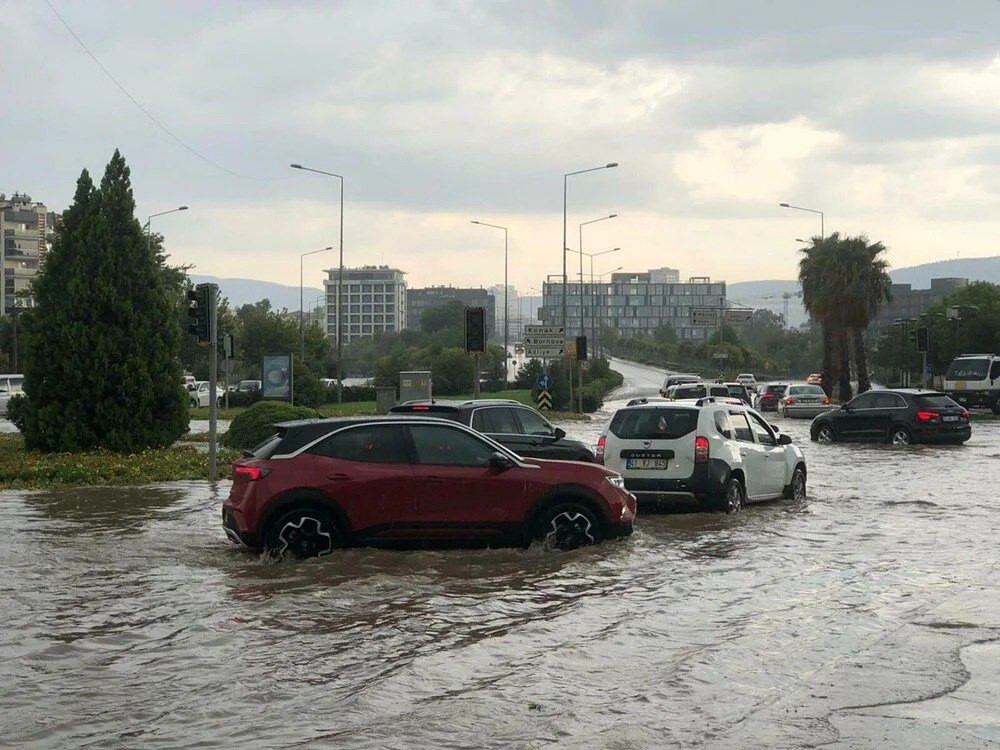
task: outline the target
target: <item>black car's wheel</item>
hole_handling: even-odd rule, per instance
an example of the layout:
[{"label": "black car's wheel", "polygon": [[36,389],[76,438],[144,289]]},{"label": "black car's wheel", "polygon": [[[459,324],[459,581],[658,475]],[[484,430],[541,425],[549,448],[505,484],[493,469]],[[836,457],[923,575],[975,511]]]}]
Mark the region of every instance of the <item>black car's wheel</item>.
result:
[{"label": "black car's wheel", "polygon": [[913,441],[912,435],[906,427],[900,426],[895,426],[889,430],[888,442],[893,445],[910,445]]},{"label": "black car's wheel", "polygon": [[727,514],[731,514],[739,512],[745,506],[745,492],[742,484],[736,477],[730,478],[716,504],[716,509]]},{"label": "black car's wheel", "polygon": [[799,502],[806,500],[806,476],[804,472],[801,468],[796,468],[793,474],[791,481],[784,491],[784,497]]},{"label": "black car's wheel", "polygon": [[815,435],[815,440],[821,443],[828,444],[836,441],[836,436],[833,429],[830,425],[824,424],[817,428]]},{"label": "black car's wheel", "polygon": [[564,551],[595,544],[601,541],[602,535],[599,523],[593,512],[587,507],[579,503],[567,502],[557,504],[543,511],[535,529],[534,538],[543,542],[546,548]]},{"label": "black car's wheel", "polygon": [[341,535],[334,521],[324,512],[313,508],[300,508],[285,514],[269,525],[265,538],[265,554],[274,561],[297,560],[327,555],[342,545]]}]

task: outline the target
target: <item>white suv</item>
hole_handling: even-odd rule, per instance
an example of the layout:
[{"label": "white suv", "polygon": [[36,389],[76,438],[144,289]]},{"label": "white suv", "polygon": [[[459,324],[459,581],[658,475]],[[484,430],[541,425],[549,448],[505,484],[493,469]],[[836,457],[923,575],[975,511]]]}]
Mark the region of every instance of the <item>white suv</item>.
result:
[{"label": "white suv", "polygon": [[597,461],[622,474],[627,489],[635,494],[640,504],[652,505],[679,500],[695,500],[707,509],[735,513],[748,501],[760,501],[784,497],[802,501],[806,495],[806,464],[803,454],[787,435],[779,434],[755,411],[736,399],[709,398],[675,402],[659,398],[635,399],[615,413],[599,439],[597,447]]}]

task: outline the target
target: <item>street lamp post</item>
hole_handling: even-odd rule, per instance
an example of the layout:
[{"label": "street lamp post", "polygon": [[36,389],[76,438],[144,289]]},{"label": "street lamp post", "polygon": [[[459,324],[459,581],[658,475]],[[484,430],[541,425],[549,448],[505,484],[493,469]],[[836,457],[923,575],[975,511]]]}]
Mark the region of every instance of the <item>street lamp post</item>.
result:
[{"label": "street lamp post", "polygon": [[[568,316],[568,303],[567,250],[567,191],[568,177],[571,176],[604,169],[615,168],[619,166],[617,162],[612,162],[601,166],[571,172],[564,174],[564,187],[562,259],[563,270],[562,275],[562,289],[563,293],[562,306],[562,323],[565,336]],[[570,404],[572,404],[572,378],[570,378]]]},{"label": "street lamp post", "polygon": [[337,399],[338,403],[342,402],[343,394],[342,335],[342,292],[344,271],[343,242],[344,218],[344,179],[342,175],[322,170],[310,168],[293,162],[290,167],[296,169],[315,173],[336,178],[340,181],[340,208],[339,231],[339,261],[336,300],[336,336],[337,358]]},{"label": "street lamp post", "polygon": [[611,214],[590,221],[582,222],[579,226],[579,252],[580,258],[579,269],[580,299],[580,308],[581,318],[580,331],[581,335],[585,335],[584,318],[584,309],[582,288],[583,282],[583,258],[586,254],[583,250],[583,236],[582,231],[584,226],[590,224],[616,218],[618,214]]},{"label": "street lamp post", "polygon": [[331,250],[332,246],[327,247],[316,250],[306,252],[300,254],[300,344],[300,360],[301,364],[305,365],[304,344],[304,318],[303,281],[303,261],[306,256]]},{"label": "street lamp post", "polygon": [[160,216],[176,212],[188,210],[188,205],[183,205],[176,208],[161,212],[152,214],[153,215],[148,216],[145,226],[147,233],[147,246],[150,251],[151,249],[151,219]]},{"label": "street lamp post", "polygon": [[815,209],[797,206],[786,203],[780,203],[778,207],[783,207],[791,209],[809,212],[819,214],[821,219],[821,239],[825,239],[825,219],[823,211]]},{"label": "street lamp post", "polygon": [[[596,342],[596,337],[593,324],[597,315],[596,311],[594,284],[593,258],[610,253],[620,251],[621,247],[617,247],[597,253],[590,253],[570,250],[568,251],[580,254],[581,266],[580,282],[582,291],[582,285],[583,281],[582,274],[582,260],[585,255],[590,258],[590,275],[592,306],[591,322],[592,320],[591,332],[592,334],[591,339]],[[583,322],[582,301],[581,304],[581,332],[583,332]]]},{"label": "street lamp post", "polygon": [[508,228],[506,227],[476,220],[472,220],[471,223],[479,225],[503,230],[504,234],[504,357],[505,387],[509,378],[508,367],[508,344],[509,332],[508,319],[509,315],[508,288]]},{"label": "street lamp post", "polygon": [[[600,320],[595,321],[595,343],[596,351],[600,352]],[[596,275],[598,283],[602,283],[601,281],[604,276],[614,273],[623,269],[622,265],[611,270],[601,274]],[[591,260],[591,278],[592,284],[595,277],[593,273],[593,266]],[[613,252],[621,248],[616,248],[605,252]]]}]

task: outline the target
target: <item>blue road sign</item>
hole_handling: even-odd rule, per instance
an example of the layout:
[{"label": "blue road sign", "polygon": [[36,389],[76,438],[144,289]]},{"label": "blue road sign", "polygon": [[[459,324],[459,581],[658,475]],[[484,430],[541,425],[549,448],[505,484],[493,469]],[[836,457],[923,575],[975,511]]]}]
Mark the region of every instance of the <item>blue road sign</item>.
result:
[{"label": "blue road sign", "polygon": [[537,375],[536,384],[541,390],[551,390],[553,385],[553,379],[549,374],[544,373]]}]

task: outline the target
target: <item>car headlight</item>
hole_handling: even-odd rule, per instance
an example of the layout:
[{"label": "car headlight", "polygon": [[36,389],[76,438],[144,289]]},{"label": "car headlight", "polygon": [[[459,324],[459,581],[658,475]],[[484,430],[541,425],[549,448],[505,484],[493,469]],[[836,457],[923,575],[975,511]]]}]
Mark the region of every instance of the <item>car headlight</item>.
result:
[{"label": "car headlight", "polygon": [[617,488],[621,489],[625,488],[624,480],[622,476],[618,475],[611,476],[606,476],[607,481]]}]

